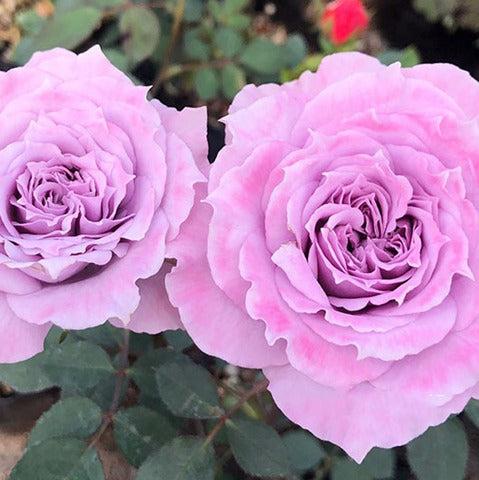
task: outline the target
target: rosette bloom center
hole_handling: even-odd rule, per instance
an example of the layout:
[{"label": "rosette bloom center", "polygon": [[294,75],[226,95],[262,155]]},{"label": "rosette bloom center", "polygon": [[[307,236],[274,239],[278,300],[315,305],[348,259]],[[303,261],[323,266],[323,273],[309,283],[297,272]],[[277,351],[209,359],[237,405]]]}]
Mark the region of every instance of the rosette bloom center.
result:
[{"label": "rosette bloom center", "polygon": [[[420,265],[422,224],[413,214],[413,188],[406,178],[393,175],[385,160],[360,172],[346,166],[325,173],[316,190],[304,207],[302,214],[308,234],[303,238],[301,247],[318,282],[330,299],[332,305],[349,310],[363,309],[369,304],[383,304],[391,299],[383,294],[392,291],[409,280]],[[391,190],[388,185],[397,187]]]},{"label": "rosette bloom center", "polygon": [[[9,200],[12,208],[12,223],[19,233],[53,237],[61,237],[81,235],[97,235],[113,229],[125,222],[129,215],[122,215],[120,198],[115,200],[115,189],[108,174],[98,165],[94,154],[89,153],[81,157],[69,153],[46,160],[29,161],[16,181],[16,189]],[[123,190],[134,177],[123,171],[124,181]]]}]

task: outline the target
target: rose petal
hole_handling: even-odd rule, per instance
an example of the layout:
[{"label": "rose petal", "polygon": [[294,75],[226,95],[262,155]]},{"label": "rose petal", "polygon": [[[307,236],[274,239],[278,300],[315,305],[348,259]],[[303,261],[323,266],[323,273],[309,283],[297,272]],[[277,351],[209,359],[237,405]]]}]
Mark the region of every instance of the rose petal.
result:
[{"label": "rose petal", "polygon": [[140,279],[146,279],[157,273],[163,263],[165,250],[165,239],[168,227],[164,214],[158,213],[153,220],[151,227],[143,240],[132,243],[126,255],[122,258],[110,263],[107,267],[91,277],[71,283],[51,286],[29,295],[7,295],[7,300],[11,308],[20,318],[36,324],[53,323],[64,328],[80,329],[99,325],[110,319],[118,318],[126,324],[140,303],[140,295],[136,282]]},{"label": "rose petal", "polygon": [[[183,224],[179,238],[171,245],[171,252],[177,260],[178,264],[166,278],[167,291],[173,305],[179,309],[183,325],[195,342],[204,352],[219,356],[227,361],[248,368],[258,368],[265,365],[286,363],[283,343],[279,342],[273,346],[267,344],[264,335],[264,324],[251,318],[231,301],[217,286],[212,280],[205,255],[208,221],[211,216],[211,206],[200,202],[194,208],[190,218]],[[197,187],[201,195],[205,194],[205,187]]]},{"label": "rose petal", "polygon": [[443,405],[437,406],[425,396],[419,396],[408,390],[397,388],[386,390],[376,388],[369,383],[365,382],[349,390],[329,388],[313,381],[290,366],[264,368],[265,374],[270,381],[269,389],[277,405],[292,421],[309,430],[318,437],[341,446],[359,464],[373,447],[390,448],[404,444],[423,433],[428,427],[437,425],[445,421],[450,414],[460,413],[473,394],[477,394],[477,388],[462,392]]},{"label": "rose petal", "polygon": [[165,287],[165,277],[171,270],[172,266],[165,263],[159,272],[155,275],[147,279],[138,281],[139,291],[141,299],[139,307],[131,316],[130,321],[126,324],[117,319],[110,320],[110,323],[120,328],[127,328],[135,332],[140,333],[156,334],[168,330],[183,329],[178,310],[172,306],[168,297]]},{"label": "rose petal", "polygon": [[24,321],[17,317],[9,307],[4,294],[0,294],[0,340],[2,345],[0,349],[0,363],[13,363],[22,361],[31,357],[42,351],[44,340],[51,326],[50,324],[40,325],[33,325]]}]

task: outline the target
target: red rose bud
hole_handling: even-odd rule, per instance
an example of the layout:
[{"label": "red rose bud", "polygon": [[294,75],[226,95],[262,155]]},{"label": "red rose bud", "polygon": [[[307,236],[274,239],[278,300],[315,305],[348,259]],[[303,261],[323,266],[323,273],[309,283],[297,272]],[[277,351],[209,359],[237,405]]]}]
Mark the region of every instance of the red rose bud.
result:
[{"label": "red rose bud", "polygon": [[361,0],[336,0],[327,4],[321,18],[321,25],[323,30],[329,37],[332,42],[337,45],[345,43],[349,40],[356,34],[364,30],[367,26],[369,22],[369,17],[365,8]]}]

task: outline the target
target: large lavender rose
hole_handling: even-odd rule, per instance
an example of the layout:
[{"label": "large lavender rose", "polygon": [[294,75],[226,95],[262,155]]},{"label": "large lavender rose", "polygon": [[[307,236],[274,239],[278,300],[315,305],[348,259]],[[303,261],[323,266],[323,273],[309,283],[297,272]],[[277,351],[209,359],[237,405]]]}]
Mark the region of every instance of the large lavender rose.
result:
[{"label": "large lavender rose", "polygon": [[43,340],[51,324],[71,329],[80,329],[98,325],[108,320],[136,331],[155,332],[180,326],[176,312],[166,300],[163,278],[172,265],[164,260],[170,256],[170,244],[177,237],[180,226],[189,215],[194,199],[194,184],[205,180],[200,170],[207,167],[206,109],[186,109],[180,112],[146,99],[147,88],[135,86],[125,75],[111,65],[97,46],[80,55],[60,49],[35,54],[25,66],[0,74],[0,334],[1,341],[0,362],[11,362],[27,358],[42,349]]},{"label": "large lavender rose", "polygon": [[368,56],[350,53],[325,58],[317,74],[307,73],[297,81],[284,85],[247,86],[234,101],[226,120],[228,142],[211,170],[208,199],[195,208],[174,251],[179,265],[166,279],[171,300],[179,307],[185,327],[203,350],[242,366],[263,368],[270,381],[269,389],[280,408],[293,420],[320,437],[340,445],[359,462],[374,445],[387,448],[403,444],[462,409],[470,397],[479,396],[479,224],[478,219],[479,197],[479,85],[468,74],[450,65],[426,65],[404,70],[397,64],[387,68]]}]

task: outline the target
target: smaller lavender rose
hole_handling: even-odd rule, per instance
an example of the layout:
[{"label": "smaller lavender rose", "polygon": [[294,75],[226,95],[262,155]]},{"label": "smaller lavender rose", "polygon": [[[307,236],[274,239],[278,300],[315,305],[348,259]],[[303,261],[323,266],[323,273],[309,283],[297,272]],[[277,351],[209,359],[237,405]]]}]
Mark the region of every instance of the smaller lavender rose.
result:
[{"label": "smaller lavender rose", "polygon": [[27,358],[42,349],[44,337],[52,324],[69,329],[81,329],[98,325],[107,321],[136,331],[153,333],[181,326],[176,311],[169,303],[164,288],[164,277],[171,267],[171,247],[190,212],[195,198],[194,184],[204,181],[207,167],[206,109],[185,109],[180,112],[146,99],[148,88],[136,86],[109,62],[97,46],[78,56],[61,48],[35,54],[25,66],[0,74],[0,300],[0,335],[2,339],[0,362],[13,362]]}]

